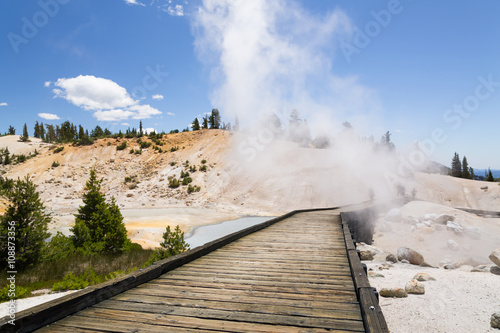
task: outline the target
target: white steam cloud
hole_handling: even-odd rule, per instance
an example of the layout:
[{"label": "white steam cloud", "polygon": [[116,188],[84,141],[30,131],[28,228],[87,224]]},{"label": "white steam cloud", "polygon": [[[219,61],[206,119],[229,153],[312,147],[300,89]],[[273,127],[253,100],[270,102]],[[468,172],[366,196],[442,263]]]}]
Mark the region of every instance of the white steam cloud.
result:
[{"label": "white steam cloud", "polygon": [[[240,127],[246,130],[236,136],[233,163],[229,168],[234,173],[225,185],[241,188],[241,197],[253,197],[268,201],[274,206],[286,209],[299,207],[285,207],[287,202],[305,207],[352,203],[367,199],[371,189],[380,197],[393,193],[395,185],[383,175],[394,174],[398,164],[395,154],[378,145],[378,139],[384,132],[382,128],[375,128],[378,114],[381,110],[376,93],[361,84],[355,76],[342,76],[335,74],[335,57],[341,40],[352,31],[350,20],[344,12],[337,9],[320,17],[309,13],[296,2],[282,0],[204,0],[203,5],[194,17],[193,26],[197,51],[200,57],[210,68],[215,87],[211,97],[213,105],[221,110],[226,119],[234,120],[238,116]],[[363,139],[351,129],[342,130],[343,121],[350,121],[357,131],[377,133],[377,141]],[[319,146],[329,149],[314,149]]]}]

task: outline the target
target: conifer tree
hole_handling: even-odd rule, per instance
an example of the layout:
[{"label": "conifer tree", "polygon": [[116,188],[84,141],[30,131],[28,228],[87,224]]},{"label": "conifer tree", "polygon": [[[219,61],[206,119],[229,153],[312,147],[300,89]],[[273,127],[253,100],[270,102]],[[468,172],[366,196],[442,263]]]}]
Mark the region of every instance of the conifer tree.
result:
[{"label": "conifer tree", "polygon": [[48,224],[52,219],[40,199],[35,186],[30,180],[27,175],[23,181],[19,179],[15,181],[12,189],[7,192],[7,199],[11,203],[4,216],[0,217],[0,250],[1,256],[0,263],[0,267],[5,267],[9,254],[9,242],[15,245],[15,268],[9,266],[9,270],[22,269],[34,263],[39,259],[46,240],[51,235],[47,232],[48,228]]},{"label": "conifer tree", "polygon": [[454,156],[452,160],[451,169],[451,176],[460,178],[462,175],[462,168],[460,160],[459,155],[455,152]]},{"label": "conifer tree", "polygon": [[486,179],[486,181],[493,182],[494,182],[494,178],[493,176],[490,168],[488,168],[488,175]]},{"label": "conifer tree", "polygon": [[470,171],[469,168],[467,158],[464,156],[462,163],[462,178],[469,179],[471,179]]},{"label": "conifer tree", "polygon": [[126,238],[126,230],[121,213],[113,197],[110,202],[106,202],[105,195],[101,193],[101,187],[102,179],[97,179],[96,173],[93,168],[90,172],[90,177],[86,184],[87,191],[83,197],[83,201],[84,205],[79,207],[78,212],[75,216],[75,226],[72,228],[74,245],[78,248],[83,248],[88,251],[93,252],[120,252],[129,240]]},{"label": "conifer tree", "polygon": [[29,136],[26,123],[25,122],[23,129],[23,133],[20,137],[20,141],[23,142],[28,142],[29,140]]},{"label": "conifer tree", "polygon": [[200,130],[200,126],[198,118],[195,118],[192,124],[192,129],[193,131],[197,131]]}]

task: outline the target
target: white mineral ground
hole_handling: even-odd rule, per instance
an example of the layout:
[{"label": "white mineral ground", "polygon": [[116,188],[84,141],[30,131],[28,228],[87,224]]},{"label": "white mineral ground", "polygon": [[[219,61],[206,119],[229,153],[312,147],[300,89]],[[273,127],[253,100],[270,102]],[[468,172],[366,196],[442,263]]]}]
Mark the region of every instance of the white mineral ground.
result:
[{"label": "white mineral ground", "polygon": [[[268,168],[272,174],[260,177],[226,178],[228,171],[224,164],[223,153],[229,149],[233,135],[229,132],[200,131],[167,136],[166,149],[175,144],[182,148],[174,153],[158,154],[146,149],[141,155],[128,154],[128,149],[117,152],[115,140],[102,140],[90,147],[74,147],[67,144],[61,153],[48,152],[48,146],[35,139],[29,144],[18,143],[16,137],[0,137],[0,147],[8,146],[11,153],[26,153],[35,149],[44,153],[17,166],[7,166],[5,176],[15,178],[30,175],[55,220],[49,227],[51,232],[61,231],[67,234],[74,221],[73,215],[81,203],[81,198],[90,168],[95,167],[100,177],[104,176],[103,188],[108,196],[114,195],[122,211],[129,235],[133,241],[147,247],[157,246],[166,225],[179,225],[186,232],[197,226],[230,220],[246,215],[275,216],[300,208],[335,206],[367,200],[366,188],[346,188],[333,198],[325,196],[331,184],[325,183],[324,188],[314,188],[306,183],[327,180],[332,170],[317,169],[313,157],[288,163],[289,168]],[[450,230],[431,230],[424,224],[412,229],[410,224],[393,222],[387,225],[382,214],[377,222],[374,245],[383,250],[395,254],[398,247],[407,246],[421,253],[427,262],[436,266],[444,259],[454,262],[481,261],[491,265],[487,258],[492,251],[500,247],[500,219],[483,218],[452,208],[457,207],[500,211],[500,188],[498,184],[459,179],[435,174],[416,173],[414,185],[418,199],[425,201],[409,203],[401,209],[403,217],[422,217],[427,214],[449,214],[463,227],[473,227],[480,231],[480,239],[457,235]],[[489,273],[470,273],[471,266],[463,266],[459,269],[427,268],[398,263],[387,270],[379,271],[380,262],[368,262],[370,268],[383,274],[385,278],[369,278],[374,287],[403,287],[417,272],[427,272],[437,280],[424,282],[426,289],[425,295],[411,295],[407,298],[397,299],[381,298],[380,302],[391,332],[495,332],[488,326],[491,314],[500,310],[500,276]],[[188,160],[199,167],[203,158],[207,160],[208,172],[197,172],[192,175],[194,184],[202,186],[202,192],[188,195],[182,190],[168,190],[168,176],[179,175],[182,163]],[[31,307],[64,294],[60,293],[18,300],[18,310]],[[136,174],[140,182],[136,189],[129,189],[123,179]],[[7,315],[7,303],[0,305],[0,316]],[[305,150],[302,154],[321,154],[323,150]],[[459,245],[455,251],[447,245],[450,240]],[[274,178],[272,172],[280,173],[283,183]],[[0,199],[0,213],[5,210],[6,202]],[[57,168],[50,167],[55,159],[62,164]],[[132,140],[128,146],[137,148]],[[343,179],[337,177],[332,181],[339,182]]]}]

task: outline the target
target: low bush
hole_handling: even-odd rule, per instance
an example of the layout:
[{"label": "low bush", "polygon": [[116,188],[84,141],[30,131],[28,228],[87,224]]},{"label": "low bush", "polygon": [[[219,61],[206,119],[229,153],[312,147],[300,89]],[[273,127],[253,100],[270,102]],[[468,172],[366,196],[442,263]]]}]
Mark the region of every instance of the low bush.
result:
[{"label": "low bush", "polygon": [[124,141],[119,145],[118,145],[116,149],[119,151],[123,150],[127,147],[127,143],[128,142]]},{"label": "low bush", "polygon": [[60,165],[60,163],[56,161],[54,161],[51,166],[53,168],[59,167]]}]

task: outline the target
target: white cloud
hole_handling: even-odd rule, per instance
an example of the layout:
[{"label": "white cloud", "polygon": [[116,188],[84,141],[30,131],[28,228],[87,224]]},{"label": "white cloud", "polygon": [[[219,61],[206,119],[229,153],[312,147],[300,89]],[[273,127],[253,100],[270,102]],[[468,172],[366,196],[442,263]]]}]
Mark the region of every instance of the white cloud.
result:
[{"label": "white cloud", "polygon": [[45,81],[44,83],[44,87],[49,87],[51,85],[51,81]]},{"label": "white cloud", "polygon": [[169,112],[165,113],[170,116],[175,116],[175,113]]},{"label": "white cloud", "polygon": [[74,78],[59,78],[54,84],[55,88],[53,89],[54,97],[62,98],[79,107],[85,110],[92,111],[94,116],[101,121],[117,121],[129,119],[142,119],[149,118],[154,115],[160,115],[161,111],[148,105],[141,105],[139,101],[133,99],[125,89],[113,81],[108,79],[87,75],[81,75]]},{"label": "white cloud", "polygon": [[123,126],[130,126],[130,124],[125,122],[120,124]]},{"label": "white cloud", "polygon": [[145,6],[144,4],[139,2],[136,0],[124,0],[126,4],[131,5],[136,5]]},{"label": "white cloud", "polygon": [[99,110],[101,111],[96,111],[93,115],[100,121],[116,121],[128,119],[135,114],[134,113],[134,112],[118,109],[114,109],[114,110],[105,111]]},{"label": "white cloud", "polygon": [[0,103],[0,106],[7,106],[9,105],[5,102],[1,102],[3,103]]},{"label": "white cloud", "polygon": [[184,16],[184,9],[182,5],[176,4],[178,5],[173,6],[169,6],[165,9],[164,7],[163,11],[167,12],[169,15],[174,16]]},{"label": "white cloud", "polygon": [[58,115],[49,113],[38,113],[38,116],[44,119],[49,120],[58,120],[61,118]]},{"label": "white cloud", "polygon": [[156,94],[152,96],[152,99],[159,100],[163,100],[164,98],[164,96],[160,94]]},{"label": "white cloud", "polygon": [[150,134],[148,133],[154,132],[156,133],[157,131],[153,128],[144,128],[143,131],[145,134]]}]

